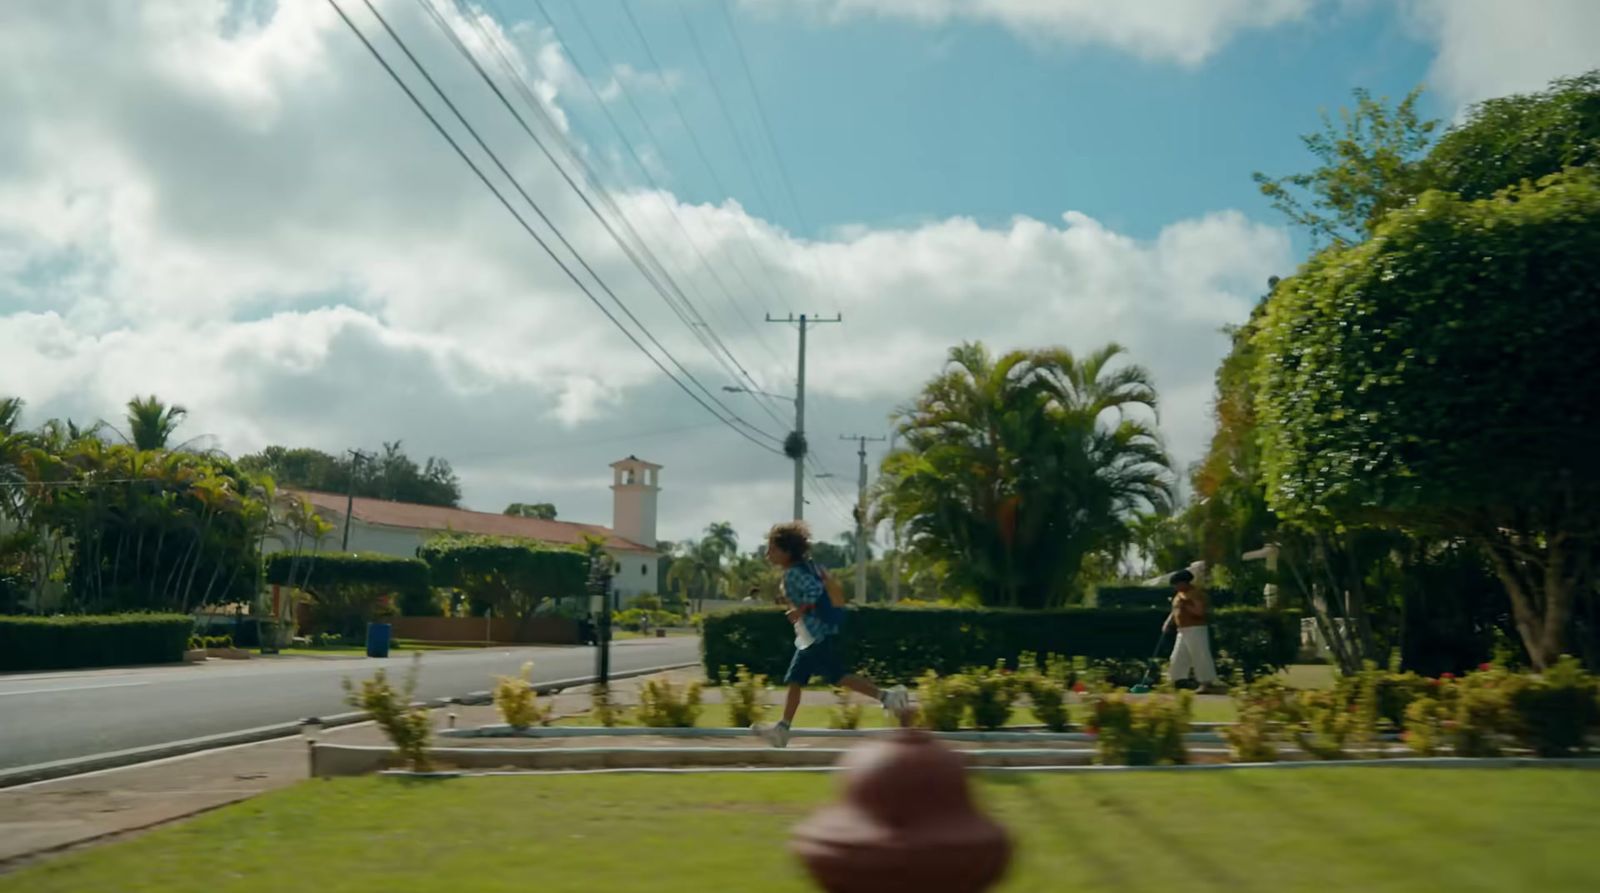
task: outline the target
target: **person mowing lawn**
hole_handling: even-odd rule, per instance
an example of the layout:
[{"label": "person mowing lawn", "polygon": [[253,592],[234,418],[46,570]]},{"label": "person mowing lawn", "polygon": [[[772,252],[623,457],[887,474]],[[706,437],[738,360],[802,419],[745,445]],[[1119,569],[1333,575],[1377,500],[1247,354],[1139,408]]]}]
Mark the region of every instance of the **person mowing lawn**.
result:
[{"label": "person mowing lawn", "polygon": [[783,717],[778,723],[755,725],[752,730],[776,747],[786,747],[805,686],[818,676],[829,685],[841,686],[877,700],[904,725],[910,725],[913,715],[908,692],[900,686],[885,691],[863,676],[845,671],[839,638],[844,612],[841,599],[836,601],[825,570],[810,559],[810,528],[801,520],[774,525],[767,537],[767,560],[782,570],[780,599],[789,606],[785,617],[796,627],[796,647],[784,680],[788,688]]},{"label": "person mowing lawn", "polygon": [[1169,678],[1174,683],[1187,679],[1192,670],[1202,693],[1216,693],[1221,691],[1210,647],[1208,623],[1208,600],[1203,589],[1195,585],[1195,576],[1190,570],[1180,570],[1168,578],[1176,591],[1172,601],[1172,610],[1163,626],[1163,634],[1175,623],[1177,634],[1169,665]]}]

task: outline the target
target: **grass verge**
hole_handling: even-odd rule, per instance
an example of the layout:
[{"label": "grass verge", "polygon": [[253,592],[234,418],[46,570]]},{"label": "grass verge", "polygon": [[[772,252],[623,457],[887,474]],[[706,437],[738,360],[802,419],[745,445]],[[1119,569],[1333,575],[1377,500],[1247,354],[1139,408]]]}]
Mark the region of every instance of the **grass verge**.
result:
[{"label": "grass verge", "polygon": [[[266,893],[308,883],[322,893],[401,890],[423,893],[602,890],[617,893],[758,889],[778,893],[814,890],[784,847],[789,827],[835,793],[836,778],[779,773],[754,775],[590,776],[465,779],[438,783],[372,778],[309,782],[121,843],[65,856],[0,878],[0,893],[77,893],[91,889],[168,893]],[[978,799],[1019,838],[1016,862],[1002,892],[1118,890],[1122,893],[1290,893],[1353,890],[1375,893],[1524,890],[1559,893],[1595,890],[1600,876],[1589,849],[1599,830],[1600,771],[1562,769],[1438,770],[1396,768],[1129,774],[986,775],[977,784]]]}]

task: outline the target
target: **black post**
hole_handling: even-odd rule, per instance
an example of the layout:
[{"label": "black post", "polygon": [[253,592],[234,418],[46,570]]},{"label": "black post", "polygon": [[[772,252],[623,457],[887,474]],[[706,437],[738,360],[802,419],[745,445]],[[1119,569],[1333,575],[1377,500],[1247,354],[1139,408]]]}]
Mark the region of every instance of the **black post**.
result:
[{"label": "black post", "polygon": [[599,616],[595,618],[595,627],[597,650],[597,667],[596,674],[599,685],[609,685],[611,626],[611,609],[610,586],[612,577],[609,556],[602,552],[591,557],[590,592],[592,597],[598,597],[600,604]]}]

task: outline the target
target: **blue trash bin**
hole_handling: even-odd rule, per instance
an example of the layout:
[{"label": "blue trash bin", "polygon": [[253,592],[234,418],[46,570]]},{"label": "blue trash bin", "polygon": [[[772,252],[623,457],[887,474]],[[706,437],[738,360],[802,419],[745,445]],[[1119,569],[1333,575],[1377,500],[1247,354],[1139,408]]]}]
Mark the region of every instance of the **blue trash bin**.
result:
[{"label": "blue trash bin", "polygon": [[389,623],[374,623],[367,624],[366,653],[368,657],[377,658],[383,658],[388,656],[390,647],[392,627]]}]

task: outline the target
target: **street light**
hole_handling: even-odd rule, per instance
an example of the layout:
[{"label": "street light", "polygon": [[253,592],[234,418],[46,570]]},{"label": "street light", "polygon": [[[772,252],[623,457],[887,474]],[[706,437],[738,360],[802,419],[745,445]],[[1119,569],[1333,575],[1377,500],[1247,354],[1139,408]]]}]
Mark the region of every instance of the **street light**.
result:
[{"label": "street light", "polygon": [[764,396],[771,398],[783,400],[794,403],[796,398],[742,387],[724,385],[721,390],[730,393],[735,393]]}]

